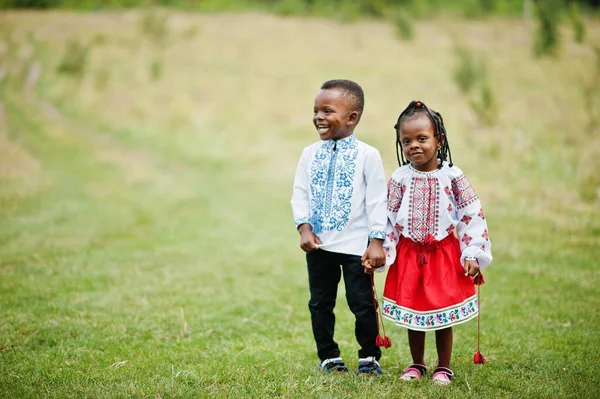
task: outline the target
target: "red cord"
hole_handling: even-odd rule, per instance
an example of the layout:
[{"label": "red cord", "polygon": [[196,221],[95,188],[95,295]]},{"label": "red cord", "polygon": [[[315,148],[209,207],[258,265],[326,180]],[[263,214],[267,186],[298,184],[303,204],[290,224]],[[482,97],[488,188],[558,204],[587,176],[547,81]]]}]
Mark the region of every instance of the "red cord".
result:
[{"label": "red cord", "polygon": [[477,285],[478,312],[477,321],[478,325],[477,344],[477,352],[474,356],[474,364],[485,364],[486,360],[484,356],[480,353],[480,319],[481,311],[480,290],[480,286],[485,282],[482,274],[480,272],[473,280],[474,284]]},{"label": "red cord", "polygon": [[[385,328],[381,311],[381,309],[378,302],[373,273],[370,277],[371,279],[372,293],[373,297],[376,320],[377,324],[378,334],[376,338],[376,346],[381,347],[390,348],[392,345],[391,340],[387,336],[385,332]],[[383,330],[383,338],[381,335],[381,330]],[[381,329],[379,328],[381,323]]]}]

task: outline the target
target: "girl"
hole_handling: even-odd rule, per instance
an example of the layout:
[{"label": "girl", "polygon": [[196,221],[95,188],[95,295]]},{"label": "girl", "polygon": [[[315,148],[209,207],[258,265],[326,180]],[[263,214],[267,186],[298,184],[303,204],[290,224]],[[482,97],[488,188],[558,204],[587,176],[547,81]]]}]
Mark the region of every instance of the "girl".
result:
[{"label": "girl", "polygon": [[395,128],[397,136],[396,147],[400,166],[392,175],[388,183],[388,224],[385,251],[390,269],[386,277],[382,310],[385,317],[408,329],[408,338],[413,364],[406,368],[400,379],[409,381],[419,379],[426,374],[427,369],[424,363],[425,331],[435,331],[438,356],[438,365],[433,374],[435,384],[448,385],[454,375],[450,367],[453,338],[452,327],[478,316],[478,305],[473,280],[492,260],[491,247],[485,218],[478,196],[460,169],[453,165],[444,123],[441,115],[421,102],[414,101],[400,114]]}]

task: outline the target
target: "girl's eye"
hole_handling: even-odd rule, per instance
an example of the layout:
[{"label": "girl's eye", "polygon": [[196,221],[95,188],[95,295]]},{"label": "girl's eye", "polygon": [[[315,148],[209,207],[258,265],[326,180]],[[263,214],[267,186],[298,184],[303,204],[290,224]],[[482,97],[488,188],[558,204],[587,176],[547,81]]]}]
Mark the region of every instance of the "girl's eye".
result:
[{"label": "girl's eye", "polygon": [[326,109],[325,112],[326,114],[330,114],[332,111],[328,109]]}]

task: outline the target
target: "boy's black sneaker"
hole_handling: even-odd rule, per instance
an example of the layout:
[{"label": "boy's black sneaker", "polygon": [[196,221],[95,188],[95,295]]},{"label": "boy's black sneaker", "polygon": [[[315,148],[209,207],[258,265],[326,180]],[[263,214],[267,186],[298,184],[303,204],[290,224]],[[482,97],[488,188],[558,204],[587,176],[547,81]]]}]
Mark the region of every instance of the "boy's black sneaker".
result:
[{"label": "boy's black sneaker", "polygon": [[328,373],[336,371],[339,372],[344,372],[348,371],[348,370],[343,361],[341,357],[333,358],[323,360],[319,365],[319,369],[323,372]]},{"label": "boy's black sneaker", "polygon": [[363,358],[359,359],[358,370],[359,375],[382,375],[382,370],[380,364],[374,356],[369,356],[371,357]]}]

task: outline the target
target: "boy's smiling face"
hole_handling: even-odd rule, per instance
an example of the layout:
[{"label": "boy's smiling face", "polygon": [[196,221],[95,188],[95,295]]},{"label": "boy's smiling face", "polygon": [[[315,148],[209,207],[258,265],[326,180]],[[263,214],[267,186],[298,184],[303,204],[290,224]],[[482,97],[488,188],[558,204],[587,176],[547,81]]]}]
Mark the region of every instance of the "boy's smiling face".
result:
[{"label": "boy's smiling face", "polygon": [[351,135],[358,119],[358,112],[352,109],[351,105],[348,100],[348,98],[342,90],[336,89],[326,89],[319,92],[315,99],[313,122],[322,141],[331,139],[336,140],[345,138]]}]

